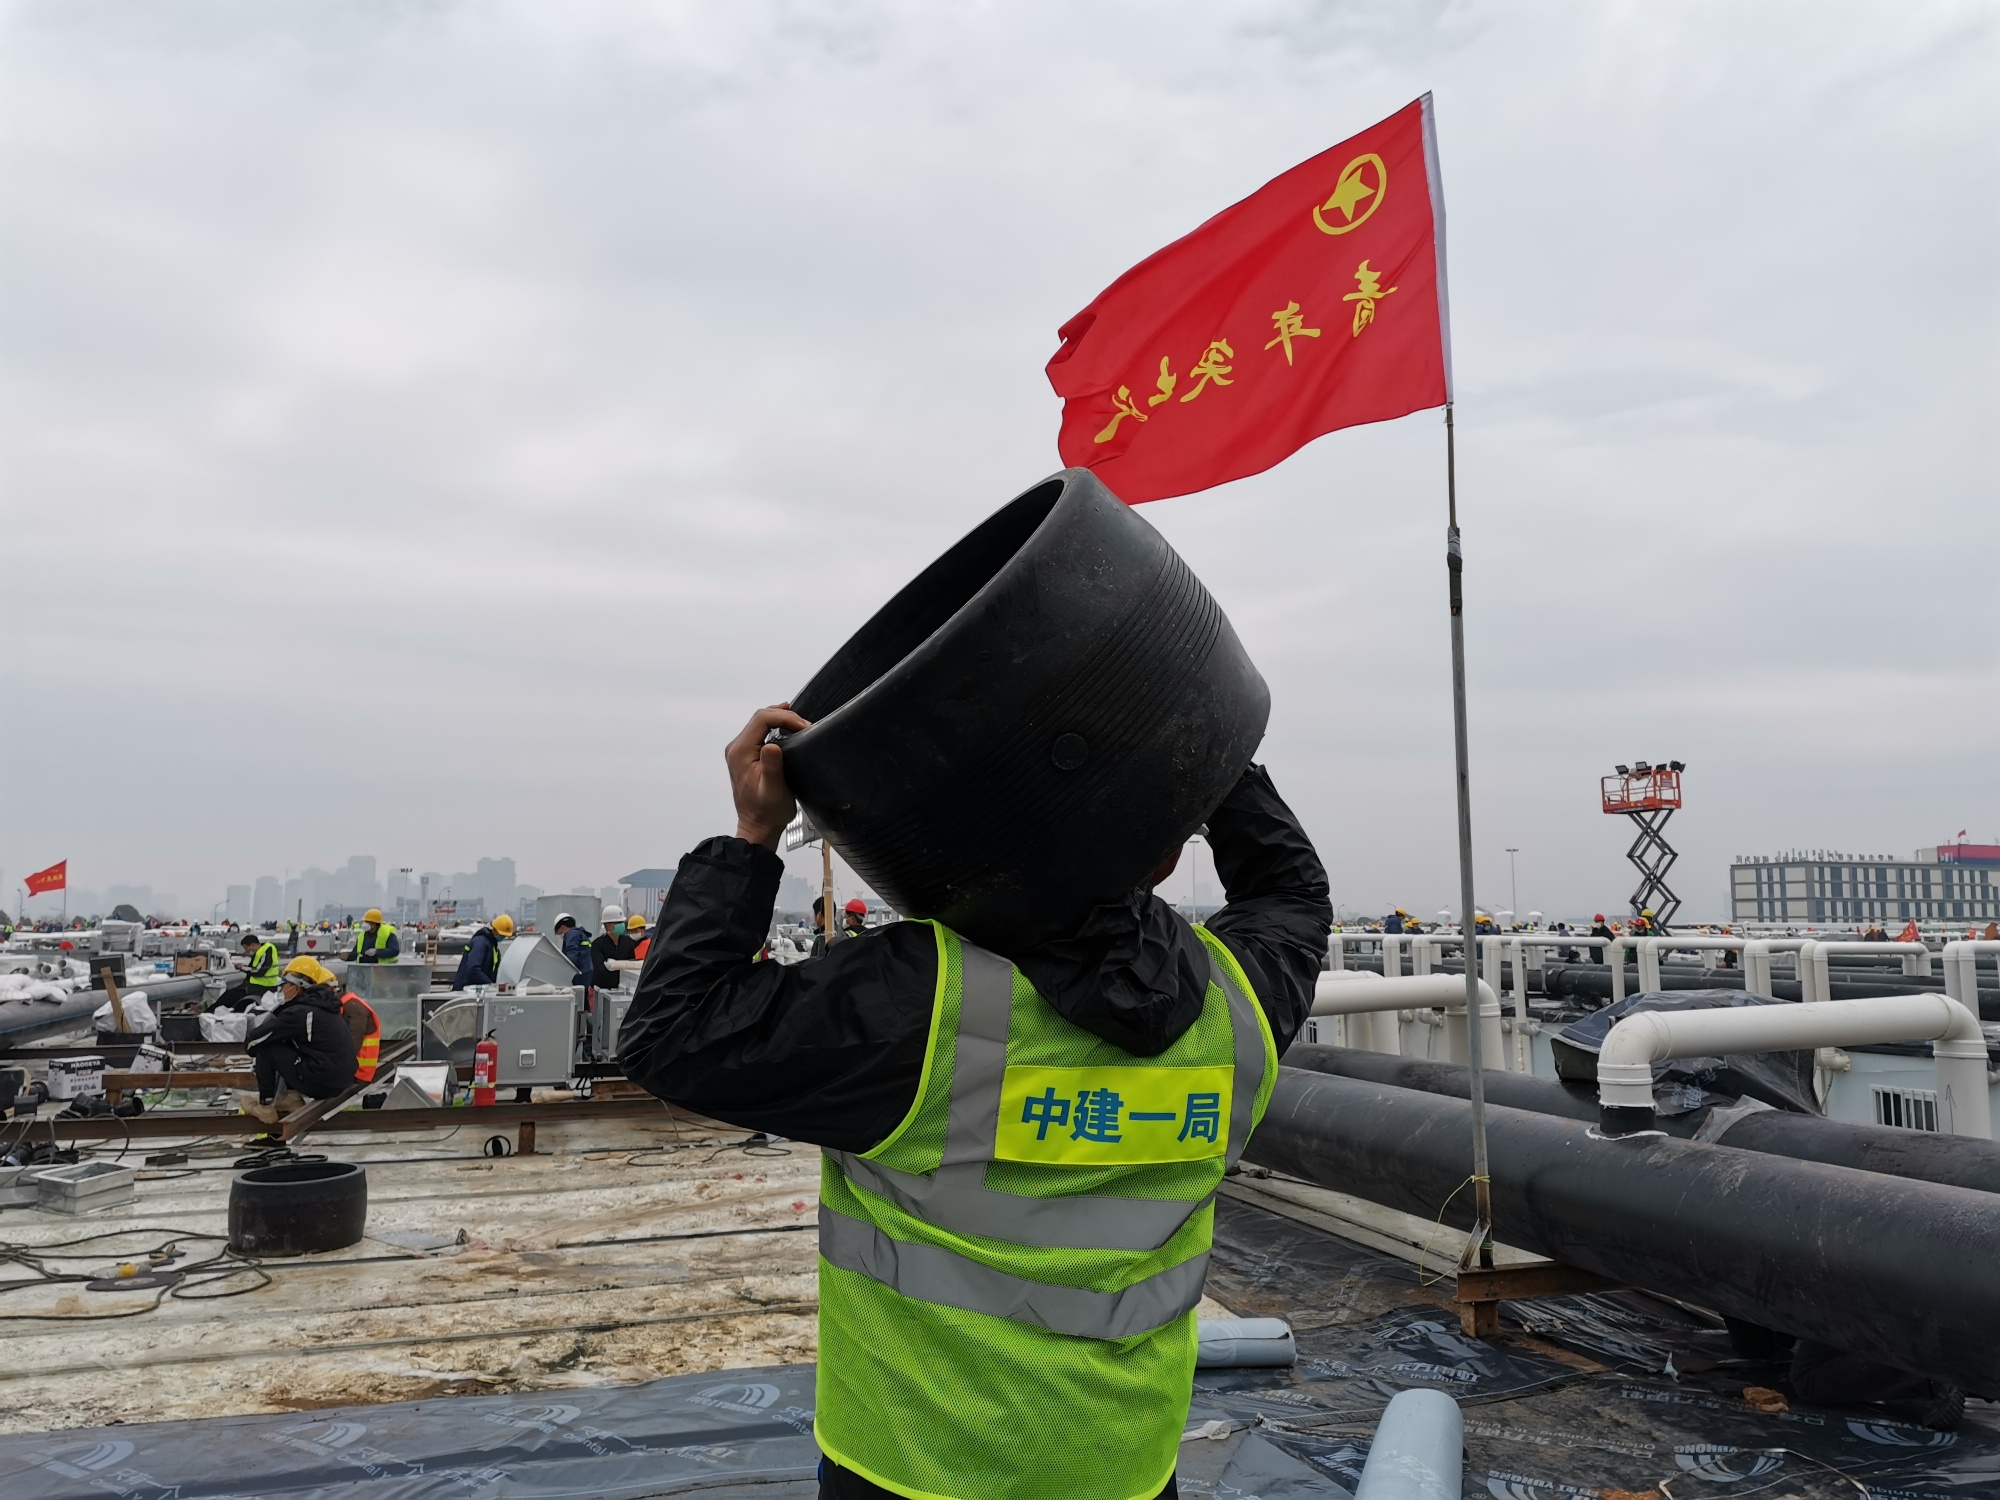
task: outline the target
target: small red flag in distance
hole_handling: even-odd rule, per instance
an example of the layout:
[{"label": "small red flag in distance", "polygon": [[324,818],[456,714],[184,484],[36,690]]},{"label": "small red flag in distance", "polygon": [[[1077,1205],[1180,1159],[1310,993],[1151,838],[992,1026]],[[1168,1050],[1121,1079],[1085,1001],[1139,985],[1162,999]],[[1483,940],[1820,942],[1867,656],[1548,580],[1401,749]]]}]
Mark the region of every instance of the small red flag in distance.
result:
[{"label": "small red flag in distance", "polygon": [[28,875],[25,880],[25,888],[28,895],[37,895],[66,888],[66,859],[40,871]]},{"label": "small red flag in distance", "polygon": [[1128,271],[1060,329],[1061,345],[1046,370],[1064,405],[1058,448],[1065,466],[1091,468],[1121,499],[1134,504],[1193,492],[1266,470],[1321,434],[1445,404],[1451,392],[1442,206],[1430,96],[1289,171]]}]

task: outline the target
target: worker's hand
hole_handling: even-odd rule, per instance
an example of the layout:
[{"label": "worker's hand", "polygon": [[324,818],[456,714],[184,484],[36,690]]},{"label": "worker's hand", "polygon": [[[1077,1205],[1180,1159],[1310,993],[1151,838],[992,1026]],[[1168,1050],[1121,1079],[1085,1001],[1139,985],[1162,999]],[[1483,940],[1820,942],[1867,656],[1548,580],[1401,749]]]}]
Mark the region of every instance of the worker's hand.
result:
[{"label": "worker's hand", "polygon": [[725,759],[729,770],[737,819],[737,836],[775,852],[785,829],[796,813],[796,803],[785,782],[782,748],[764,742],[771,728],[799,731],[811,726],[785,703],[757,710],[741,733],[725,749]]}]

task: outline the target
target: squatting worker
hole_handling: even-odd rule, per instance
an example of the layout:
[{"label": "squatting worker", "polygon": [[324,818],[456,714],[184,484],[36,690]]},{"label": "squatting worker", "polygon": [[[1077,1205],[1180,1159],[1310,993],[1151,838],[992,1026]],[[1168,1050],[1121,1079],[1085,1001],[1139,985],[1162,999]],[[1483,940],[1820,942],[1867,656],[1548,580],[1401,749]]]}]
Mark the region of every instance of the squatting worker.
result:
[{"label": "squatting worker", "polygon": [[356,932],[350,959],[355,962],[366,963],[394,962],[400,956],[400,943],[396,927],[385,922],[382,910],[370,908],[363,916],[363,926]]},{"label": "squatting worker", "polygon": [[343,1092],[355,1082],[359,1046],[343,1010],[341,990],[335,975],[315,958],[304,956],[291,960],[283,970],[279,1006],[253,1021],[245,1043],[253,1062],[258,1086],[257,1100],[243,1102],[243,1112],[269,1125],[310,1099],[327,1098]]},{"label": "squatting worker", "polygon": [[[619,1042],[623,1070],[656,1095],[715,1118],[825,1147],[820,1225],[820,1351],[816,1419],[823,1497],[899,1495],[974,1500],[1140,1500],[1177,1493],[1172,1475],[1191,1397],[1198,1301],[1213,1229],[1212,1195],[1268,1096],[1278,1058],[1307,1016],[1333,918],[1322,863],[1264,771],[1252,766],[1208,819],[1208,838],[1229,903],[1198,930],[1145,887],[1088,914],[1070,937],[999,957],[926,920],[894,922],[798,966],[755,961],[786,868],[774,850],[795,809],[769,729],[807,727],[785,706],[761,710],[726,751],[738,819],[736,836],[709,838],[681,861]],[[1153,884],[1170,874],[1179,851],[1165,852]]]}]

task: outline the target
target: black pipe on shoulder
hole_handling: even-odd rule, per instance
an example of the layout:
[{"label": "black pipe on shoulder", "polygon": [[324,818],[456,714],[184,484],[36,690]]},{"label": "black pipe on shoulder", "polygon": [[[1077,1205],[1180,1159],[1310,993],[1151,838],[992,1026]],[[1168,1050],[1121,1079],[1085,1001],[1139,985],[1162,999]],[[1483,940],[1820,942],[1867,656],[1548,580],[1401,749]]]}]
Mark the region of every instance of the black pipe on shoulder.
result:
[{"label": "black pipe on shoulder", "polygon": [[[1494,1230],[1500,1240],[1624,1283],[1688,1300],[1734,1318],[1849,1350],[1992,1397],[2000,1392],[2000,1196],[1652,1134],[1609,1141],[1583,1122],[1493,1105],[1487,1112]],[[1282,1067],[1265,1118],[1249,1142],[1245,1160],[1423,1218],[1471,1228],[1471,1106],[1459,1099]]]},{"label": "black pipe on shoulder", "polygon": [[[1840,1121],[1777,1110],[1750,1110],[1708,1138],[1735,1148],[2000,1194],[2000,1142]],[[1423,1061],[1356,1049],[1297,1043],[1283,1057],[1284,1066],[1463,1099],[1469,1098],[1469,1073],[1463,1066]],[[1496,1104],[1589,1123],[1601,1121],[1595,1092],[1589,1086],[1489,1069],[1484,1074],[1486,1097]],[[1693,1137],[1710,1121],[1711,1109],[1670,1116],[1635,1110],[1639,1126],[1683,1138]]]}]

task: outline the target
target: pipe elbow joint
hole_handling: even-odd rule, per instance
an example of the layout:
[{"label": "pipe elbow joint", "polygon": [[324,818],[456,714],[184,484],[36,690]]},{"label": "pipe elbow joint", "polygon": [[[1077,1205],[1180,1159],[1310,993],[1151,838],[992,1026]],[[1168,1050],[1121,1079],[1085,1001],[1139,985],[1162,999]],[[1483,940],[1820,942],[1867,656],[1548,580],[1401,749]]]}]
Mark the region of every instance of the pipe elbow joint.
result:
[{"label": "pipe elbow joint", "polygon": [[1940,996],[1947,1013],[1948,1025],[1942,1036],[1933,1042],[1934,1056],[1942,1057],[1986,1059],[1987,1043],[1979,1020],[1972,1010],[1960,1001]]},{"label": "pipe elbow joint", "polygon": [[1606,1112],[1643,1112],[1650,1120],[1654,1110],[1652,1066],[1647,1062],[1618,1062],[1601,1054],[1597,1070],[1600,1110]]}]

